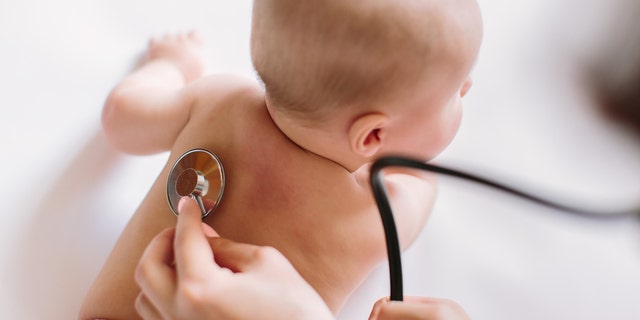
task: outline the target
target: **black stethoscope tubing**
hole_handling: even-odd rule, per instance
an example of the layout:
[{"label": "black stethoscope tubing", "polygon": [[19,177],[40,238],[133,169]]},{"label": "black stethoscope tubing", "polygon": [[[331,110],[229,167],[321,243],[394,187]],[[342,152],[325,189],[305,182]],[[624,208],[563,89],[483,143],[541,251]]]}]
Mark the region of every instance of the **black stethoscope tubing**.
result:
[{"label": "black stethoscope tubing", "polygon": [[543,205],[565,212],[591,218],[614,218],[640,214],[640,208],[634,208],[628,211],[612,212],[600,212],[575,208],[557,203],[481,177],[475,175],[430,164],[403,157],[388,156],[379,159],[372,164],[370,176],[370,183],[378,207],[384,230],[388,257],[390,281],[390,300],[397,301],[403,301],[403,287],[401,257],[401,251],[394,219],[386,188],[382,176],[382,170],[387,167],[401,167],[417,169],[460,178],[498,189]]}]

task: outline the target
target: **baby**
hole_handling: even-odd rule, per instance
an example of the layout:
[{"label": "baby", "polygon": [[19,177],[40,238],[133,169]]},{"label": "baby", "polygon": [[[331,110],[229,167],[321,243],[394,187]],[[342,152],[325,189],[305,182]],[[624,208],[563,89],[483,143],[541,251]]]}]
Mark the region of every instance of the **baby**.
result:
[{"label": "baby", "polygon": [[[478,6],[473,0],[436,1],[334,0],[262,0],[254,2],[251,41],[252,62],[265,87],[250,79],[226,75],[203,76],[204,62],[199,35],[166,36],[150,42],[147,61],[115,87],[104,104],[103,125],[107,138],[117,149],[142,155],[171,149],[168,163],[123,232],[84,302],[81,318],[136,319],[134,301],[139,291],[134,281],[134,271],[141,254],[153,236],[176,222],[166,200],[165,187],[168,171],[179,156],[192,148],[204,148],[217,154],[223,163],[227,180],[223,199],[215,212],[204,220],[222,236],[236,241],[278,248],[323,298],[334,314],[375,266],[386,258],[383,230],[368,182],[370,161],[391,154],[430,160],[445,148],[456,133],[461,119],[461,100],[470,86],[469,74],[479,49],[482,29]],[[403,249],[411,244],[423,226],[434,202],[435,186],[425,175],[397,169],[384,172]]]}]

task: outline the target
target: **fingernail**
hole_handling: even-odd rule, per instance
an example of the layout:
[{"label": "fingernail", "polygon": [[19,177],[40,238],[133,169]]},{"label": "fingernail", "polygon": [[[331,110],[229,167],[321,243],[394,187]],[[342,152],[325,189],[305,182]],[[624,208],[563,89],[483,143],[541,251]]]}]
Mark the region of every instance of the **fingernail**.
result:
[{"label": "fingernail", "polygon": [[184,196],[179,200],[178,207],[178,211],[180,212],[182,211],[185,204],[189,201],[190,197],[188,196]]}]

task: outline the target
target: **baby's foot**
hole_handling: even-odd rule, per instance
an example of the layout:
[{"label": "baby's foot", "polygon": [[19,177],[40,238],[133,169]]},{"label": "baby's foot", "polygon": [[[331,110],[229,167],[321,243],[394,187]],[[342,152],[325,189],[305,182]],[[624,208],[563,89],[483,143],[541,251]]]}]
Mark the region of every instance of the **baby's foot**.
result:
[{"label": "baby's foot", "polygon": [[165,60],[174,64],[179,68],[187,82],[193,81],[203,75],[205,67],[205,61],[203,47],[203,40],[200,34],[196,32],[191,32],[187,34],[167,35],[151,39],[147,52],[147,61],[160,60]]}]

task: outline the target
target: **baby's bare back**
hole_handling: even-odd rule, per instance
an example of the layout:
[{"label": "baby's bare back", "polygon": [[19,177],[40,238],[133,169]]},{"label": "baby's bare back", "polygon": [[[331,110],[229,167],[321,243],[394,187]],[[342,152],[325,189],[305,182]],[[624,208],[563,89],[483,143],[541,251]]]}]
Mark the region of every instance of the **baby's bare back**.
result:
[{"label": "baby's bare back", "polygon": [[225,169],[226,185],[223,198],[215,212],[204,220],[223,237],[245,243],[273,246],[282,252],[303,276],[319,293],[335,313],[349,295],[377,263],[384,259],[385,249],[381,224],[369,188],[359,183],[355,175],[333,162],[301,149],[280,132],[271,119],[265,105],[262,89],[253,81],[229,76],[215,76],[200,79],[191,85],[190,94],[195,95],[195,102],[186,124],[174,143],[168,162],[118,241],[96,282],[86,301],[99,301],[105,318],[135,318],[134,302],[139,290],[134,281],[134,271],[140,256],[152,238],[163,229],[174,226],[176,220],[167,203],[165,190],[168,171],[176,159],[186,151],[195,148],[204,148],[218,155]]}]

